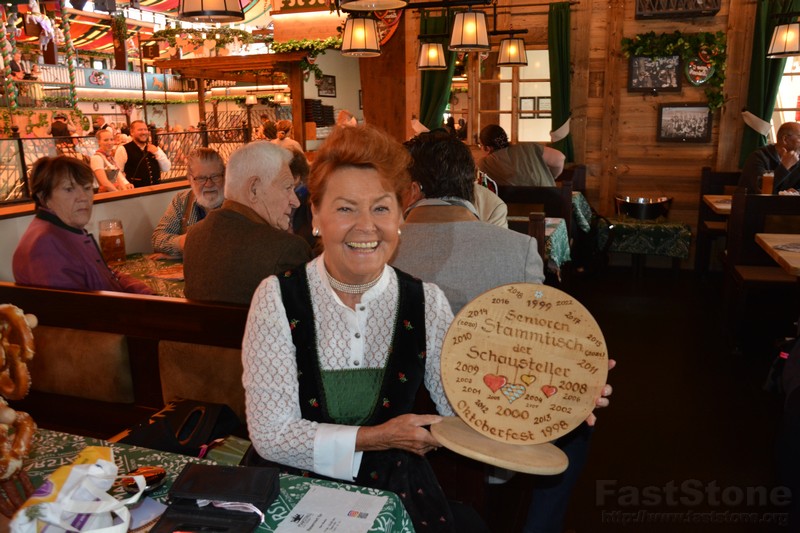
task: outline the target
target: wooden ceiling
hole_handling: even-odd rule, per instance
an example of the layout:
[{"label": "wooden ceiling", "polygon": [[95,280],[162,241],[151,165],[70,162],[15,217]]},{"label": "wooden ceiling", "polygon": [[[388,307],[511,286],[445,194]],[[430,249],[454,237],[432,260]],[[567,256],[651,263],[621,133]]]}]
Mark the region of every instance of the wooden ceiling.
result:
[{"label": "wooden ceiling", "polygon": [[189,59],[161,59],[154,62],[155,66],[162,69],[171,69],[185,77],[191,78],[212,79],[258,83],[269,83],[271,75],[275,72],[289,73],[293,67],[298,67],[300,62],[308,53],[303,51],[270,54],[259,54],[243,56],[228,56],[208,57]]}]

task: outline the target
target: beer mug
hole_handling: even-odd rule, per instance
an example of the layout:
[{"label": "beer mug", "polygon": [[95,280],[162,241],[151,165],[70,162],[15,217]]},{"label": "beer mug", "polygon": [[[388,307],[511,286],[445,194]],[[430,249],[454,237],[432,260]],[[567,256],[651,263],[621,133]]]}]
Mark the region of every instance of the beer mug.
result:
[{"label": "beer mug", "polygon": [[99,241],[101,252],[107,263],[123,262],[126,257],[125,242],[123,228],[121,220],[117,219],[109,219],[99,221]]},{"label": "beer mug", "polygon": [[761,194],[766,194],[770,195],[773,194],[774,178],[774,171],[767,171],[762,174],[761,189]]}]

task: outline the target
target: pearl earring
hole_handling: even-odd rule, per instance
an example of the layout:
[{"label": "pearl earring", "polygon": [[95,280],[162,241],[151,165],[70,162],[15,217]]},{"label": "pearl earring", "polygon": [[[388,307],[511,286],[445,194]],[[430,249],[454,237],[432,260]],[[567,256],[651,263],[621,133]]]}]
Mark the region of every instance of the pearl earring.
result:
[{"label": "pearl earring", "polygon": [[400,228],[398,228],[397,232],[398,236],[401,236],[402,234],[402,232]]},{"label": "pearl earring", "polygon": [[318,227],[314,227],[312,231],[312,235],[315,237],[319,237],[320,235],[320,231]]}]

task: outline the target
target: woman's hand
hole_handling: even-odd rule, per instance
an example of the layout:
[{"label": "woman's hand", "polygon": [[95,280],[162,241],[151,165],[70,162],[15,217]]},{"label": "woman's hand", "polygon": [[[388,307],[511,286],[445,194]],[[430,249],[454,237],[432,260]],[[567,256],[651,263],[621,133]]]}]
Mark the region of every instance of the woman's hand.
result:
[{"label": "woman's hand", "polygon": [[[612,394],[613,390],[610,384],[606,383],[601,392],[601,396],[595,400],[595,404],[596,408],[608,407],[611,401],[607,398]],[[594,426],[597,419],[596,415],[592,411],[585,421],[590,426]],[[608,368],[610,372],[616,365],[616,361],[612,359],[608,359]]]},{"label": "woman's hand", "polygon": [[371,451],[393,449],[399,449],[411,452],[421,456],[441,446],[429,431],[423,427],[440,422],[443,417],[436,415],[428,415],[406,414],[394,418],[378,426],[363,426],[358,431],[356,441],[356,451]]}]

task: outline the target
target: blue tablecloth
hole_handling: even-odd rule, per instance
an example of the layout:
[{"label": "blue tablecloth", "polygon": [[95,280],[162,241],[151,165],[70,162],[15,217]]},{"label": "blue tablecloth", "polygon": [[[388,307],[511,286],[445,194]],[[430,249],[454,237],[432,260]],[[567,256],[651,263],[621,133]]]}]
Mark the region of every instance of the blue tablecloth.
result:
[{"label": "blue tablecloth", "polygon": [[577,227],[587,234],[591,229],[591,224],[593,215],[591,207],[584,195],[579,191],[573,191],[572,196],[572,204],[573,220]]},{"label": "blue tablecloth", "polygon": [[[642,220],[620,217],[608,219],[613,229],[613,238],[609,251],[645,255],[660,255],[683,259],[688,258],[691,241],[691,228],[687,224],[671,222],[662,219],[658,220]],[[609,226],[603,222],[598,229],[598,239],[600,248],[604,246],[609,236]]]}]

